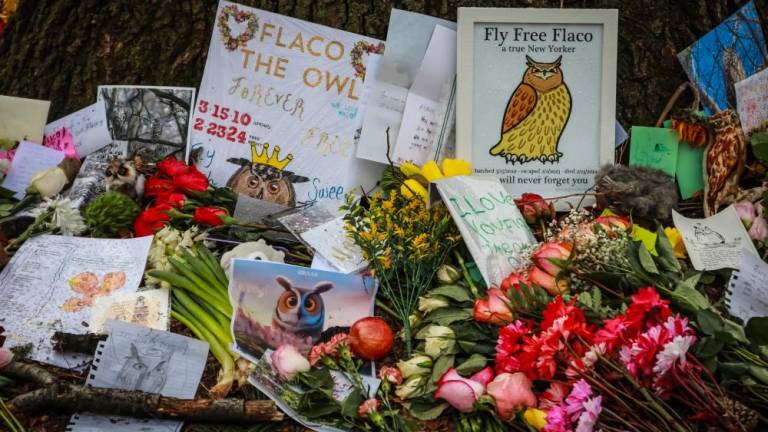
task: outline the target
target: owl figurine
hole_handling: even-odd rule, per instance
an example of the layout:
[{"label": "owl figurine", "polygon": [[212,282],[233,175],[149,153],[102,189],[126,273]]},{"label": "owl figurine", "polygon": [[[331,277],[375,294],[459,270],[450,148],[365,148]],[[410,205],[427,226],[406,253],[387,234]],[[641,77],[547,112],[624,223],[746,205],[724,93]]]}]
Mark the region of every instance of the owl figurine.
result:
[{"label": "owl figurine", "polygon": [[571,94],[563,79],[561,65],[562,55],[551,63],[536,62],[526,55],[527,68],[520,83],[508,101],[501,129],[501,139],[490,151],[490,155],[504,157],[508,163],[525,163],[536,160],[543,162],[557,162],[563,155],[558,149],[558,144],[563,131],[569,119],[571,111]]},{"label": "owl figurine", "polygon": [[278,299],[272,320],[272,328],[296,335],[303,338],[311,337],[314,344],[319,339],[323,330],[325,311],[324,301],[321,294],[332,289],[334,285],[330,282],[319,282],[312,288],[306,288],[293,285],[291,281],[284,277],[278,276],[275,281],[285,290]]},{"label": "owl figurine", "polygon": [[144,193],[145,176],[138,171],[134,162],[120,158],[116,158],[109,161],[105,173],[105,184],[106,190],[114,190],[125,194],[134,199],[140,198]]}]

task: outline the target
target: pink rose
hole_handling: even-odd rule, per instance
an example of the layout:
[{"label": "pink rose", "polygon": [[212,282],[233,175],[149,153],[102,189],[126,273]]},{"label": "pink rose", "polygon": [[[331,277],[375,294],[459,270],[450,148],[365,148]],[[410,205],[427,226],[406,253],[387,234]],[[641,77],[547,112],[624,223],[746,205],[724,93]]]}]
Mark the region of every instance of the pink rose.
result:
[{"label": "pink rose", "polygon": [[298,352],[298,351],[293,345],[283,344],[271,354],[272,365],[278,375],[282,380],[289,381],[293,379],[299,372],[305,372],[310,370],[310,364],[308,360]]},{"label": "pink rose", "polygon": [[495,399],[497,412],[503,419],[509,419],[514,415],[516,411],[524,407],[536,407],[536,397],[531,389],[532,383],[530,379],[520,372],[514,373],[504,373],[497,375],[495,379],[487,385],[487,392]]},{"label": "pink rose", "polygon": [[438,383],[438,388],[434,395],[434,399],[443,399],[460,412],[468,413],[473,411],[474,404],[485,392],[485,384],[481,381],[486,378],[485,374],[474,376],[478,381],[461,377],[454,368],[451,368],[443,374]]},{"label": "pink rose", "polygon": [[758,241],[765,241],[768,236],[768,224],[764,218],[757,216],[753,221],[748,233],[751,239]]},{"label": "pink rose", "polygon": [[757,211],[754,204],[748,201],[742,201],[734,204],[734,208],[745,227],[749,230],[753,222],[757,216]]},{"label": "pink rose", "polygon": [[571,254],[572,248],[570,244],[562,242],[550,241],[539,246],[531,255],[531,261],[540,269],[552,276],[557,276],[562,269],[553,263],[550,258],[562,260],[564,261],[569,259]]},{"label": "pink rose", "polygon": [[0,347],[0,369],[1,369],[10,363],[13,359],[13,354],[9,349],[2,347]]},{"label": "pink rose", "polygon": [[554,276],[551,275],[535,266],[529,271],[529,278],[531,282],[539,286],[545,290],[551,295],[556,296],[565,293],[569,287],[569,280],[565,278],[558,279]]},{"label": "pink rose", "polygon": [[510,307],[509,301],[503,291],[497,288],[492,288],[487,291],[488,297],[487,299],[480,298],[475,301],[474,310],[474,319],[479,322],[488,323],[495,325],[503,325],[507,324],[513,320],[513,316]]}]

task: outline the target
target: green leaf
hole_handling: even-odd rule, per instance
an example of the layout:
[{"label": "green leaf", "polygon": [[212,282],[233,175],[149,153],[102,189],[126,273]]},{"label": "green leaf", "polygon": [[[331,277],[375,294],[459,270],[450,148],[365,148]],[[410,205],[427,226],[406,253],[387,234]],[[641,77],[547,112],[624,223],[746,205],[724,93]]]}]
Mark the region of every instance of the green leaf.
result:
[{"label": "green leaf", "polygon": [[754,364],[749,364],[749,371],[752,376],[760,381],[764,384],[768,384],[768,368],[758,366]]},{"label": "green leaf", "polygon": [[458,302],[462,302],[471,301],[470,295],[467,289],[458,285],[444,285],[435,288],[429,291],[430,295],[440,295],[449,298]]},{"label": "green leaf", "polygon": [[751,135],[750,140],[755,157],[763,161],[768,161],[768,133],[755,133]]},{"label": "green leaf", "polygon": [[432,322],[443,326],[447,326],[454,322],[471,319],[473,316],[473,309],[469,308],[453,308],[445,307],[434,310],[425,317],[425,321]]},{"label": "green leaf", "polygon": [[657,229],[657,237],[655,246],[659,260],[665,270],[670,271],[678,272],[681,270],[681,266],[675,254],[674,250],[665,233],[663,228],[660,224]]},{"label": "green leaf", "polygon": [[308,385],[313,388],[326,389],[332,389],[334,386],[334,381],[331,375],[329,370],[325,368],[314,368],[304,374],[309,378],[303,381]]},{"label": "green leaf", "polygon": [[731,335],[735,341],[746,344],[750,341],[746,338],[746,334],[743,326],[740,325],[733,321],[724,318],[724,331]]},{"label": "green leaf", "polygon": [[690,310],[697,311],[695,310],[706,309],[710,307],[709,300],[695,288],[701,276],[701,273],[697,273],[692,276],[678,283],[675,289],[671,294],[673,300]]},{"label": "green leaf", "polygon": [[719,370],[724,377],[730,377],[737,378],[744,374],[748,372],[748,366],[741,362],[719,362]]},{"label": "green leaf", "polygon": [[484,356],[474,353],[466,360],[456,367],[457,372],[463,375],[470,374],[477,372],[483,369],[486,365],[488,360]]},{"label": "green leaf", "polygon": [[327,405],[320,405],[314,404],[310,407],[302,407],[301,413],[310,419],[314,419],[328,416],[336,413],[340,411],[340,407],[338,405],[331,403]]},{"label": "green leaf", "polygon": [[720,316],[708,309],[697,310],[696,317],[696,323],[702,333],[712,336],[723,329],[723,320]]},{"label": "green leaf", "polygon": [[638,255],[639,261],[643,269],[647,272],[653,274],[659,274],[659,271],[654,261],[652,256],[648,250],[648,249],[643,246],[638,248]]},{"label": "green leaf", "polygon": [[707,358],[714,357],[720,352],[724,345],[721,341],[719,341],[713,337],[707,336],[701,339],[695,346],[695,351],[698,356],[702,358]]},{"label": "green leaf", "polygon": [[439,417],[449,405],[444,402],[433,401],[432,403],[428,403],[408,402],[403,404],[409,411],[412,416],[423,421],[433,420]]},{"label": "green leaf", "polygon": [[754,317],[750,319],[745,327],[746,336],[757,345],[764,345],[768,344],[768,317]]},{"label": "green leaf", "polygon": [[460,349],[467,354],[471,354],[475,353],[491,355],[495,353],[495,347],[491,345],[478,343],[464,340],[458,340],[457,343]]},{"label": "green leaf", "polygon": [[447,370],[453,366],[455,358],[453,355],[443,355],[438,358],[435,362],[432,371],[432,382],[437,383],[442,376]]},{"label": "green leaf", "polygon": [[357,418],[357,412],[358,408],[364,399],[362,392],[359,388],[355,387],[352,391],[342,403],[341,406],[341,414],[346,417]]}]

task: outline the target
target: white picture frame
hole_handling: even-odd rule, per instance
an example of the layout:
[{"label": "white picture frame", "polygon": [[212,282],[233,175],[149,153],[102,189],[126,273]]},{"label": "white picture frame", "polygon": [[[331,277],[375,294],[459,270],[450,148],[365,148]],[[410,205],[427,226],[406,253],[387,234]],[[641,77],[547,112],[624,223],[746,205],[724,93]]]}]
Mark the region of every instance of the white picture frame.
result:
[{"label": "white picture frame", "polygon": [[[613,163],[614,153],[618,11],[611,9],[526,9],[504,8],[458,8],[457,105],[457,156],[472,163],[475,175],[499,178],[514,197],[526,192],[537,193],[546,198],[555,198],[555,205],[559,210],[594,204],[594,196],[582,194],[592,188],[595,175],[600,166]],[[564,122],[534,116],[536,102],[547,100],[552,103],[552,98],[543,96],[548,90],[540,91],[537,83],[548,83],[544,79],[556,72],[560,83],[565,83],[568,103],[556,105],[554,111],[569,112]],[[534,107],[523,110],[522,121],[516,107],[506,116],[514,91],[525,82],[530,88],[523,89],[530,94],[535,89],[537,97]],[[531,136],[531,130],[522,126],[528,117],[555,131],[536,149],[520,136]],[[507,117],[513,127],[504,128]],[[499,134],[493,142],[493,133]]]}]

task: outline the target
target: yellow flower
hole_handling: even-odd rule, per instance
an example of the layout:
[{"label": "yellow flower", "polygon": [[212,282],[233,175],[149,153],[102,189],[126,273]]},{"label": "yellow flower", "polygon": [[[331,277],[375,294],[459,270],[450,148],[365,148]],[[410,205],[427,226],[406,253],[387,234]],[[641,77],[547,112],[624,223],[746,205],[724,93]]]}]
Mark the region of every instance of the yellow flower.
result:
[{"label": "yellow flower", "polygon": [[407,198],[413,198],[414,196],[418,196],[423,200],[427,200],[427,191],[425,187],[421,185],[417,180],[409,179],[404,182],[399,191]]},{"label": "yellow flower", "polygon": [[391,261],[389,256],[388,254],[386,255],[378,255],[377,259],[382,267],[385,269],[389,269],[391,266]]},{"label": "yellow flower", "polygon": [[471,165],[466,161],[462,159],[444,159],[442,165],[442,171],[445,177],[449,177],[465,175],[472,175],[472,170]]},{"label": "yellow flower", "polygon": [[421,172],[428,182],[434,182],[432,181],[445,177],[435,161],[430,161],[425,164],[421,167]]},{"label": "yellow flower", "polygon": [[681,235],[677,229],[678,228],[666,227],[664,231],[672,246],[674,251],[677,258],[685,258],[687,255],[686,248]]},{"label": "yellow flower", "polygon": [[427,241],[427,235],[426,233],[422,233],[413,238],[412,243],[415,249],[421,249],[426,245]]},{"label": "yellow flower", "polygon": [[533,427],[538,431],[542,430],[547,424],[546,419],[546,412],[535,408],[527,408],[523,415],[524,419],[529,425]]},{"label": "yellow flower", "polygon": [[401,172],[407,177],[414,177],[418,175],[422,175],[421,169],[417,166],[409,162],[404,162],[400,167]]}]

